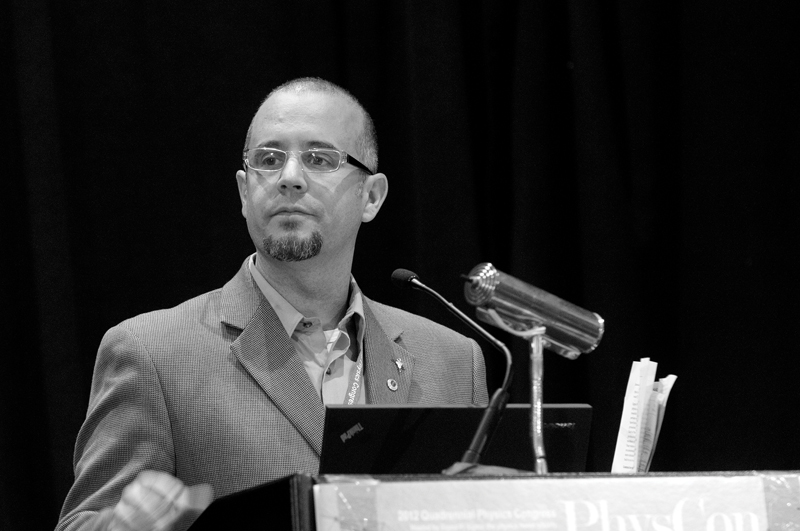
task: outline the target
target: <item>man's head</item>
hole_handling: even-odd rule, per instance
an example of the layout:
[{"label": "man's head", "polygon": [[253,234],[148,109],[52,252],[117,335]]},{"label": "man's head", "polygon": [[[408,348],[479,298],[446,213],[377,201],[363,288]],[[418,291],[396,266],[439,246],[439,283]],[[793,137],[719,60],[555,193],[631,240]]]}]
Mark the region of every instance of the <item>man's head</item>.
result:
[{"label": "man's head", "polygon": [[[376,130],[372,118],[356,98],[349,92],[336,84],[320,78],[306,77],[288,81],[277,87],[270,92],[262,103],[278,92],[315,92],[340,95],[357,107],[362,115],[362,124],[361,133],[357,141],[357,151],[352,153],[370,169],[372,173],[376,173],[378,168],[378,147]],[[247,131],[244,148],[246,151],[250,146],[253,127],[253,121]]]},{"label": "man's head", "polygon": [[[310,263],[328,266],[334,263],[349,269],[360,223],[373,220],[387,194],[388,184],[386,176],[377,173],[377,144],[371,119],[354,97],[336,85],[316,78],[305,78],[286,83],[272,91],[259,108],[250,125],[245,146],[247,160],[269,148],[288,155],[282,165],[275,163],[276,158],[269,158],[270,166],[279,169],[265,170],[263,165],[248,162],[237,174],[242,210],[260,259],[282,262],[314,260]],[[316,149],[338,150],[356,158],[370,168],[369,174],[336,154],[336,159],[343,161],[336,171],[318,172]]]}]

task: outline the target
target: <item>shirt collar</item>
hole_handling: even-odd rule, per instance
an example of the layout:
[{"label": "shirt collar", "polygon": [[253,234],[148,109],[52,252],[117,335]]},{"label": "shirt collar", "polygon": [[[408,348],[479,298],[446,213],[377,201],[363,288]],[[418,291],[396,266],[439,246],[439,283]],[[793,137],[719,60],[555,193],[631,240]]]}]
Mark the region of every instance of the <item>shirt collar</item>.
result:
[{"label": "shirt collar", "polygon": [[[248,264],[251,275],[262,293],[276,313],[287,335],[291,336],[299,324],[306,318],[299,312],[276,290],[270,284],[259,271],[255,264],[256,254],[254,253],[251,257]],[[361,318],[356,320],[357,337],[360,343],[363,339],[364,333],[364,315],[362,293],[351,274],[350,281],[350,296],[349,305],[345,315],[338,325],[344,330],[344,326],[353,315],[357,315]]]}]

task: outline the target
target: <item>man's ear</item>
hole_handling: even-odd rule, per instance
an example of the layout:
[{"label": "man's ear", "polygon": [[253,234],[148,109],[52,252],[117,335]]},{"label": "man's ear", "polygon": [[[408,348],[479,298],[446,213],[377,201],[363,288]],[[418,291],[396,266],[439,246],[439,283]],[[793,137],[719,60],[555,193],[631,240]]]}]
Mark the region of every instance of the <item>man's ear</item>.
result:
[{"label": "man's ear", "polygon": [[362,196],[364,203],[362,215],[362,222],[368,222],[375,218],[382,205],[385,200],[388,193],[388,179],[384,174],[379,173],[373,175],[367,176],[363,184],[362,191]]},{"label": "man's ear", "polygon": [[236,177],[237,185],[242,206],[242,215],[246,217],[247,190],[247,176],[246,172],[242,170],[238,170],[236,173]]}]

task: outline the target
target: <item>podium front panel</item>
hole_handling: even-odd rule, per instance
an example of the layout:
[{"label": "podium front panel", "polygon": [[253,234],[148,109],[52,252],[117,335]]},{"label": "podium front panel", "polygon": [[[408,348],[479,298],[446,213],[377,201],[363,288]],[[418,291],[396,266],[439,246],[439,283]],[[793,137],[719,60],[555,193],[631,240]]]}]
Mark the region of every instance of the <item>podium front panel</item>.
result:
[{"label": "podium front panel", "polygon": [[608,475],[567,475],[452,478],[443,477],[413,478],[389,478],[348,476],[320,477],[313,489],[317,531],[340,531],[354,529],[362,531],[511,531],[533,530],[602,531],[691,531],[751,531],[800,529],[800,476],[796,473],[745,473],[688,474]]}]

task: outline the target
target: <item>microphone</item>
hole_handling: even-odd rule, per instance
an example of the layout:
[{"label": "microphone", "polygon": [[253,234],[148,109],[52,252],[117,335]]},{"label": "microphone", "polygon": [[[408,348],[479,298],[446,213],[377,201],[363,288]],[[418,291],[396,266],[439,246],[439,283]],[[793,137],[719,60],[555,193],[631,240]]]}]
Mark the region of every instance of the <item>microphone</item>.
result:
[{"label": "microphone", "polygon": [[[472,465],[478,463],[500,420],[509,398],[508,390],[512,377],[512,357],[506,346],[438,293],[421,282],[416,274],[408,270],[400,268],[395,270],[392,275],[392,282],[398,287],[422,291],[431,296],[446,307],[453,314],[504,354],[506,358],[506,372],[502,385],[494,393],[484,413],[471,443],[460,462]],[[460,463],[457,463],[444,472],[452,474],[462,470],[466,467],[459,467]]]},{"label": "microphone", "polygon": [[411,271],[403,268],[397,268],[392,274],[391,279],[393,284],[398,287],[403,288],[412,288],[413,290],[414,285],[408,285],[416,280],[416,283],[422,285],[417,275]]}]

